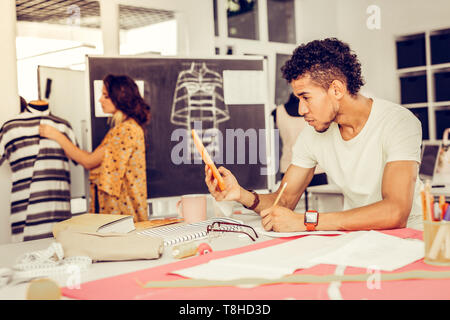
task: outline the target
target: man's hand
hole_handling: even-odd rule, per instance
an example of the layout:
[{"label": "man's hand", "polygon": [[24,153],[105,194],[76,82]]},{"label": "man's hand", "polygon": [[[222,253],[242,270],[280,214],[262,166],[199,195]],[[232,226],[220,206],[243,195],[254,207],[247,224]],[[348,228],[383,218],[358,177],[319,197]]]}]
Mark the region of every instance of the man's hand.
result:
[{"label": "man's hand", "polygon": [[215,179],[209,166],[205,165],[205,181],[212,196],[218,201],[238,201],[240,198],[240,186],[234,176],[230,171],[223,167],[219,167],[218,170],[222,176],[224,180],[225,184],[225,190],[221,191],[218,186],[218,181]]},{"label": "man's hand", "polygon": [[266,231],[272,230],[276,232],[293,232],[304,231],[307,229],[304,225],[304,215],[302,214],[295,213],[291,210],[280,206],[274,206],[276,207],[271,207],[260,212],[262,219],[262,225]]}]

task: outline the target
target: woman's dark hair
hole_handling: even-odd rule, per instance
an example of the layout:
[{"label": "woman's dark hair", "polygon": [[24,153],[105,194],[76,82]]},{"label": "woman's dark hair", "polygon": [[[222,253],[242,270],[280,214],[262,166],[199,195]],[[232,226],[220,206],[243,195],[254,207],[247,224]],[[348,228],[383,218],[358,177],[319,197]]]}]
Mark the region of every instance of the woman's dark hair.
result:
[{"label": "woman's dark hair", "polygon": [[334,80],[338,80],[342,81],[346,84],[348,92],[352,95],[356,95],[361,87],[364,83],[361,73],[361,65],[357,58],[356,54],[352,52],[347,44],[335,38],[328,38],[323,40],[315,40],[306,44],[301,45],[295,49],[290,60],[287,61],[281,69],[284,78],[289,82],[296,79],[300,76],[309,74],[312,80],[327,90]]},{"label": "woman's dark hair", "polygon": [[132,118],[138,122],[142,126],[146,124],[150,121],[150,107],[144,100],[140,94],[137,86],[133,79],[125,75],[112,75],[110,74],[105,77],[103,81],[109,97],[117,109],[121,111],[127,116]]}]

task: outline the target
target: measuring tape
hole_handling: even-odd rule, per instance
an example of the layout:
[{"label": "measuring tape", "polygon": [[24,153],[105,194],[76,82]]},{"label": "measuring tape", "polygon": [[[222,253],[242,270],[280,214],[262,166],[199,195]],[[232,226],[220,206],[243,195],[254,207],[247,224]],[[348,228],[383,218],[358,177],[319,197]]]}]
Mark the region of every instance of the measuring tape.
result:
[{"label": "measuring tape", "polygon": [[0,286],[7,284],[12,279],[15,283],[27,281],[37,278],[56,276],[69,275],[75,272],[81,272],[87,270],[92,263],[92,259],[87,256],[77,256],[64,258],[64,253],[61,243],[53,242],[48,249],[26,253],[19,257],[15,265],[10,269],[2,269],[5,270],[9,270],[9,272],[3,271],[0,275]]}]

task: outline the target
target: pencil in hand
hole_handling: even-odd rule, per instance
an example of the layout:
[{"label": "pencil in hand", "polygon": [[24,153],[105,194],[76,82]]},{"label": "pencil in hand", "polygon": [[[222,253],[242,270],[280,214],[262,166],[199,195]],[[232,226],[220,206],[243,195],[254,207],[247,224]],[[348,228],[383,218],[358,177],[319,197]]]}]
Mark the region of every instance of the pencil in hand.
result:
[{"label": "pencil in hand", "polygon": [[287,185],[287,182],[285,182],[280,191],[275,201],[274,200],[274,205],[273,203],[272,207],[275,207],[278,203]]}]

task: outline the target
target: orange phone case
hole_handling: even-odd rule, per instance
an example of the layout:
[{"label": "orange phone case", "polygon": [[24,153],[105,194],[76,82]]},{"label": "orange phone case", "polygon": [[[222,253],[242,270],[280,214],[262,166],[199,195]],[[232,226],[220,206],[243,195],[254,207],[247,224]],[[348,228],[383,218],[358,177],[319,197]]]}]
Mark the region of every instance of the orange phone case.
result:
[{"label": "orange phone case", "polygon": [[191,131],[194,141],[194,143],[201,156],[206,165],[208,165],[211,170],[214,177],[218,182],[218,185],[221,191],[225,190],[225,184],[223,178],[213,162],[203,144],[196,133],[194,129],[191,130]]}]

